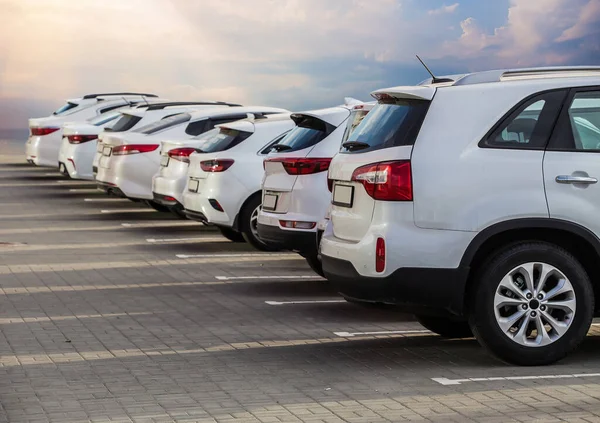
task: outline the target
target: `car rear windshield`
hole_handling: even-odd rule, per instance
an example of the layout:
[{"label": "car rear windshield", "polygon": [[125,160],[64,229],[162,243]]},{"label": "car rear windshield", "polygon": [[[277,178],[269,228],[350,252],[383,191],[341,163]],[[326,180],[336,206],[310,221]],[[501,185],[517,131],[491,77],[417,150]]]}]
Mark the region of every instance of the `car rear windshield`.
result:
[{"label": "car rear windshield", "polygon": [[122,115],[118,112],[114,112],[110,113],[104,113],[89,120],[89,123],[96,126],[100,126],[109,122],[117,119],[117,118]]},{"label": "car rear windshield", "polygon": [[182,113],[173,115],[152,123],[144,126],[135,131],[136,132],[146,134],[153,134],[158,132],[175,126],[186,122],[191,119],[191,115],[188,113]]},{"label": "car rear windshield", "polygon": [[364,118],[369,112],[369,110],[362,109],[358,109],[352,111],[350,116],[347,122],[346,128],[342,138],[342,144],[348,140],[350,134],[357,128]]},{"label": "car rear windshield", "polygon": [[134,127],[141,119],[142,117],[129,114],[123,114],[115,123],[111,128],[105,128],[105,131],[114,132],[122,132],[127,131]]},{"label": "car rear windshield", "polygon": [[226,128],[216,128],[195,139],[205,140],[199,147],[199,149],[206,153],[213,153],[227,150],[241,143],[252,135],[252,132],[242,131]]},{"label": "car rear windshield", "polygon": [[78,106],[78,104],[77,103],[67,102],[67,103],[55,111],[54,110],[53,115],[60,115]]},{"label": "car rear windshield", "polygon": [[377,104],[368,114],[342,145],[341,153],[361,153],[374,150],[414,144],[429,107],[430,102],[422,100],[405,100],[396,99]]},{"label": "car rear windshield", "polygon": [[315,117],[303,116],[298,118],[294,118],[296,125],[290,132],[277,143],[272,146],[271,149],[278,152],[291,152],[301,150],[315,145],[325,138],[337,128]]}]

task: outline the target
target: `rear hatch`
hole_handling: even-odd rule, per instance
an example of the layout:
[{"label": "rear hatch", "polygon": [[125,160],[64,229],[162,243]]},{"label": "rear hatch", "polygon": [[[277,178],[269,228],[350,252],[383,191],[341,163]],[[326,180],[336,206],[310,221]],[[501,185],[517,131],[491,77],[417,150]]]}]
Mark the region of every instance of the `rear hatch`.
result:
[{"label": "rear hatch", "polygon": [[201,152],[190,155],[188,175],[188,191],[197,193],[202,191],[204,185],[208,177],[212,174],[219,173],[225,171],[233,164],[233,160],[219,158],[224,150],[226,150],[240,143],[250,137],[254,132],[254,124],[248,121],[241,122],[239,121],[234,124],[220,126],[217,130],[210,131],[194,139],[196,142],[201,141],[195,145]]},{"label": "rear hatch", "polygon": [[410,162],[412,148],[426,115],[430,103],[435,93],[435,87],[398,87],[372,93],[379,102],[360,123],[342,144],[340,151],[332,160],[329,170],[329,177],[332,195],[331,219],[334,235],[340,239],[356,242],[362,239],[370,226],[376,201],[412,201],[412,188]]},{"label": "rear hatch", "polygon": [[[349,118],[350,110],[346,107],[336,107],[332,108],[300,113],[295,113],[290,116],[297,125],[278,142],[272,146],[268,157],[264,162],[265,171],[263,185],[263,209],[268,212],[279,213],[285,213],[290,209],[291,193],[299,175],[319,172],[328,165],[329,160],[309,160],[305,159],[327,138],[338,135],[340,140],[342,135],[340,126]],[[323,157],[327,158],[328,154],[323,151]]]}]

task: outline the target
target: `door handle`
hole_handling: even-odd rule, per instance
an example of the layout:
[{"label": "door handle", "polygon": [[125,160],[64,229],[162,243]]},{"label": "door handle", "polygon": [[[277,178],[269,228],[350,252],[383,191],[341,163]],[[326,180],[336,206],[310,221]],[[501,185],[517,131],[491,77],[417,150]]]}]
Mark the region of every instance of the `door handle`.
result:
[{"label": "door handle", "polygon": [[594,184],[598,182],[597,178],[586,176],[561,175],[560,175],[555,178],[557,183],[566,184]]}]

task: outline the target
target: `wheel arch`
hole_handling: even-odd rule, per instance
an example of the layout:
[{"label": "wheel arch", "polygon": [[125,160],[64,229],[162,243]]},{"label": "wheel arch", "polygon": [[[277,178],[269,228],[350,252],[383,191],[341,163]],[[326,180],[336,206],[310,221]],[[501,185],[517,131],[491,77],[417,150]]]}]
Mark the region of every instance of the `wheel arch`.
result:
[{"label": "wheel arch", "polygon": [[240,224],[239,220],[240,216],[241,213],[250,201],[258,195],[262,195],[262,190],[258,190],[249,195],[242,204],[238,211],[238,212],[235,217],[233,225],[233,229],[237,230],[238,232],[240,229]]},{"label": "wheel arch", "polygon": [[[502,247],[520,241],[545,241],[560,246],[575,255],[584,267],[590,278],[595,293],[597,308],[600,300],[600,239],[592,232],[579,224],[559,219],[537,218],[525,218],[506,221],[495,224],[480,232],[471,242],[462,257],[460,266],[470,269],[468,278],[465,288],[465,300],[472,293],[478,268],[489,256]],[[466,312],[470,301],[465,301],[464,307]]]}]

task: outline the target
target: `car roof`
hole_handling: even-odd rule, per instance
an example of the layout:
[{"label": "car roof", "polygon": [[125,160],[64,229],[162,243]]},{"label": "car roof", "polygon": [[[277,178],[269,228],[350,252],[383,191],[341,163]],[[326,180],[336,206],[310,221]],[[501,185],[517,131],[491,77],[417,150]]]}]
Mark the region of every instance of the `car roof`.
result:
[{"label": "car roof", "polygon": [[224,108],[226,107],[210,108],[189,112],[191,116],[191,121],[207,118],[212,118],[222,116],[224,117],[236,114],[254,114],[254,115],[267,113],[290,113],[289,110],[279,108],[259,106],[239,106],[241,107]]}]

